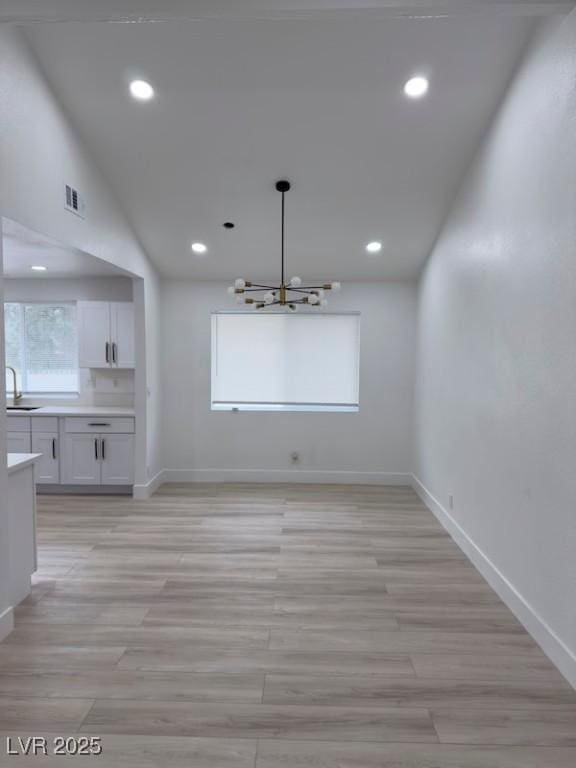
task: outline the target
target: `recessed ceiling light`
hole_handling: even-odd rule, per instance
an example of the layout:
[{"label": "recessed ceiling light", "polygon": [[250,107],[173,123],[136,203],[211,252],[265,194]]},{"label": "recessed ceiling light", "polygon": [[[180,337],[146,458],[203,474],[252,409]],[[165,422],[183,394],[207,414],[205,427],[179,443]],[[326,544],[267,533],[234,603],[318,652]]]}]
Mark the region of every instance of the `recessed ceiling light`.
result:
[{"label": "recessed ceiling light", "polygon": [[382,248],[382,243],[378,241],[371,241],[373,242],[369,242],[366,246],[366,251],[370,253],[378,253]]},{"label": "recessed ceiling light", "polygon": [[140,101],[147,101],[153,98],[155,91],[151,84],[143,80],[134,80],[130,82],[129,89],[133,98]]},{"label": "recessed ceiling light", "polygon": [[202,254],[206,252],[208,247],[204,244],[199,242],[194,242],[196,243],[192,243],[191,248],[194,253],[198,254]]},{"label": "recessed ceiling light", "polygon": [[35,265],[30,267],[31,270],[34,271],[42,272],[47,271],[47,267],[42,265]]},{"label": "recessed ceiling light", "polygon": [[428,91],[429,83],[425,77],[419,76],[415,76],[407,81],[404,87],[404,91],[407,96],[411,98],[419,98],[425,95]]}]

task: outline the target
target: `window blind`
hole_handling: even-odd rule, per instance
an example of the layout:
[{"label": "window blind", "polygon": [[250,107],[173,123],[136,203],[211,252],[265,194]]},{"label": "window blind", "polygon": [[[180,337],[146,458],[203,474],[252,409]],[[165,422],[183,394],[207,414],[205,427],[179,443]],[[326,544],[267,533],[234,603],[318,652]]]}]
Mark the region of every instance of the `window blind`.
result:
[{"label": "window blind", "polygon": [[49,393],[73,393],[78,391],[78,348],[76,314],[76,305],[71,303],[48,304],[44,303],[6,303],[5,310],[6,364],[16,368],[20,386],[23,392],[32,394]]},{"label": "window blind", "polygon": [[360,317],[357,313],[337,314],[304,314],[297,315],[278,313],[239,313],[213,313],[212,318],[212,408],[216,410],[232,409],[263,410],[304,410],[357,411],[359,406]]}]

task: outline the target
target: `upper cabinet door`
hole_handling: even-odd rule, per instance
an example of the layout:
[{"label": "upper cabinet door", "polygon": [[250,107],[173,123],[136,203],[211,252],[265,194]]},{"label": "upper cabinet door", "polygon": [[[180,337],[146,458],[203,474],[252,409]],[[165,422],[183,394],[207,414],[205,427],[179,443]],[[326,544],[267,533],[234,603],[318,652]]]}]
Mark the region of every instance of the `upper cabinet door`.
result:
[{"label": "upper cabinet door", "polygon": [[132,302],[114,302],[110,304],[112,355],[112,366],[120,368],[135,368],[135,339],[134,306]]},{"label": "upper cabinet door", "polygon": [[112,347],[110,329],[110,302],[94,302],[78,302],[79,368],[102,368],[110,366],[112,359]]}]

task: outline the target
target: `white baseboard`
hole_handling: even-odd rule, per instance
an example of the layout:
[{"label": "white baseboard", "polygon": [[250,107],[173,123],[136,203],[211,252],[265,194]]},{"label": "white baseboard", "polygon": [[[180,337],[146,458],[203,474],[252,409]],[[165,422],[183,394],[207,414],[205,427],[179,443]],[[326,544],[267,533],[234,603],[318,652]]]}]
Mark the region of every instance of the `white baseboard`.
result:
[{"label": "white baseboard", "polygon": [[570,649],[490,559],[474,542],[453,517],[421,482],[417,477],[413,474],[413,488],[462,550],[472,562],[503,601],[518,619],[552,662],[572,686],[576,688],[576,655]]},{"label": "white baseboard", "polygon": [[14,615],[12,606],[8,606],[0,615],[0,642],[11,633],[14,627]]},{"label": "white baseboard", "polygon": [[322,484],[360,484],[383,485],[400,485],[409,486],[413,483],[411,473],[361,472],[354,471],[304,470],[297,469],[277,470],[211,469],[165,469],[162,474],[162,483],[171,482],[188,483],[201,482],[299,483]]},{"label": "white baseboard", "polygon": [[164,477],[164,470],[161,470],[145,484],[138,484],[133,486],[133,498],[143,500],[147,499],[165,482]]}]

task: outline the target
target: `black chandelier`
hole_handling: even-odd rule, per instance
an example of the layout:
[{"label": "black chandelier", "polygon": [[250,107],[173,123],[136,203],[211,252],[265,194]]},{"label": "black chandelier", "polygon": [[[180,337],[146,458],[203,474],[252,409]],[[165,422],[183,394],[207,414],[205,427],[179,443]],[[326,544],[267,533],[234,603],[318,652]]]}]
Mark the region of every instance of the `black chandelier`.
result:
[{"label": "black chandelier", "polygon": [[[317,308],[324,308],[328,303],[325,295],[327,291],[339,292],[342,285],[338,282],[331,282],[320,285],[303,286],[301,278],[297,276],[292,277],[287,283],[285,279],[285,195],[292,185],[286,180],[279,180],[274,187],[281,193],[281,273],[279,285],[265,285],[256,283],[240,278],[236,279],[234,286],[228,287],[228,294],[235,295],[238,303],[259,310],[269,307],[280,306],[294,312],[298,310],[299,305],[311,306]],[[256,294],[266,292],[261,296],[246,296],[246,294]]]}]

